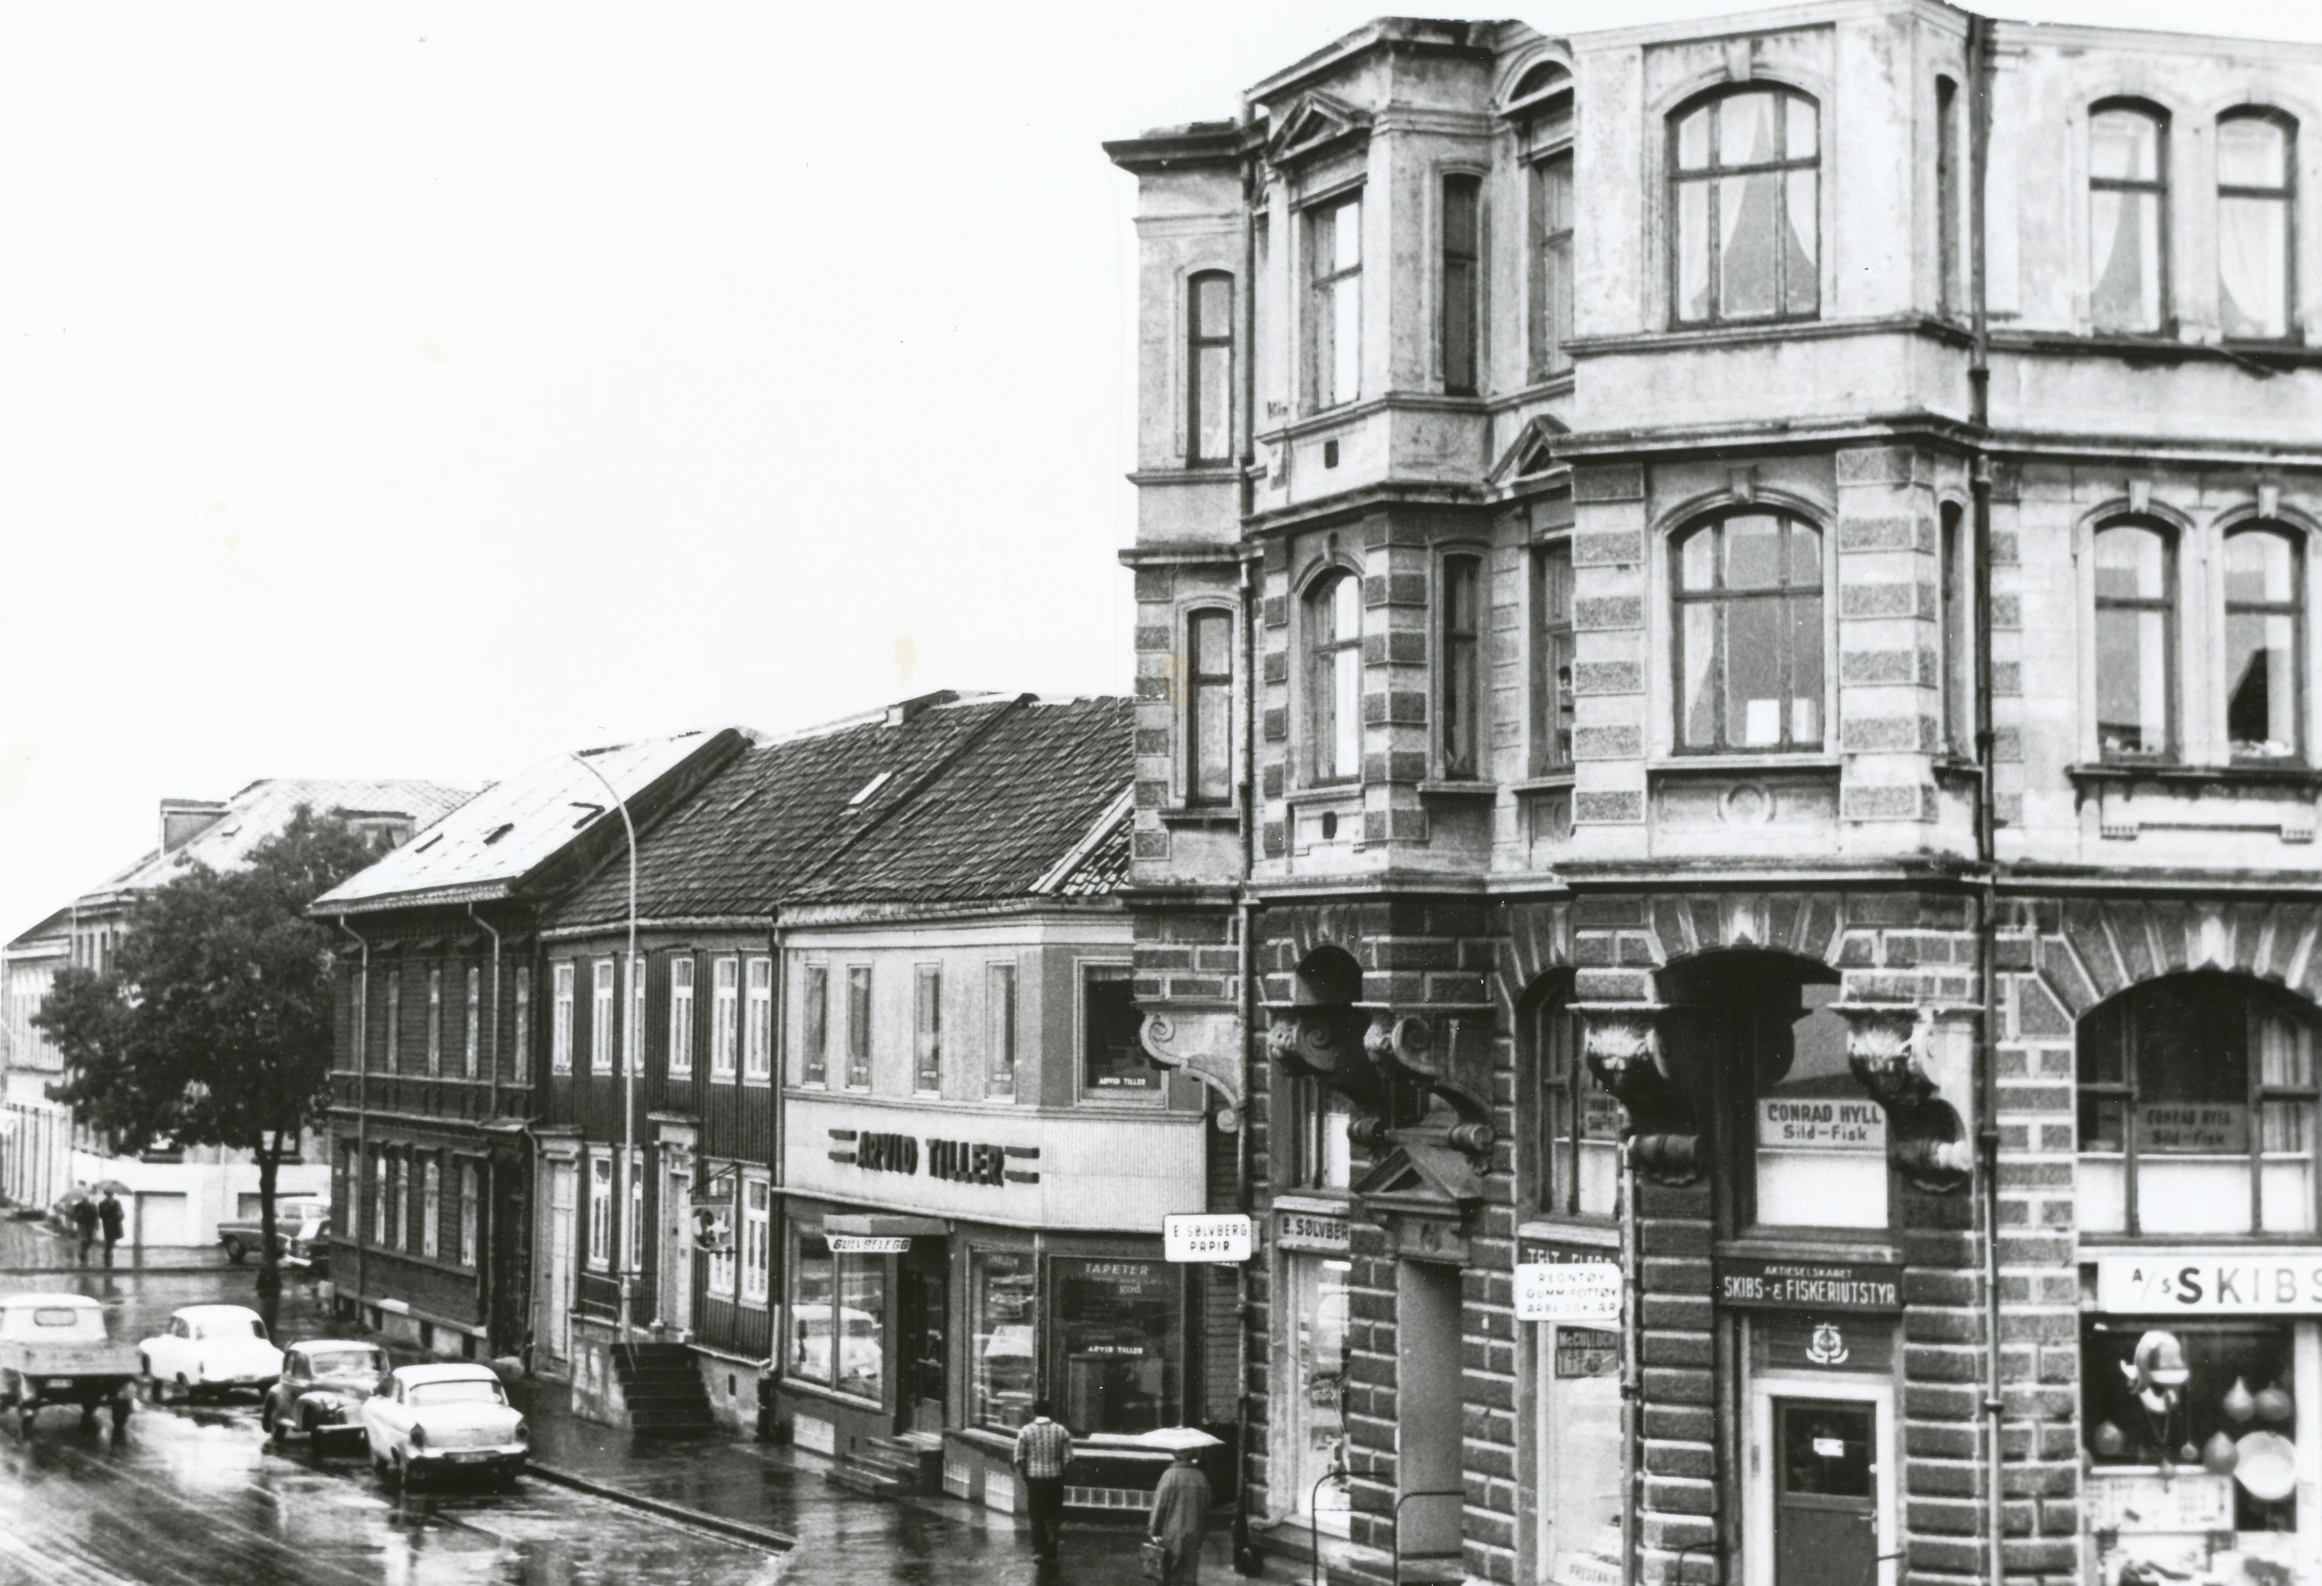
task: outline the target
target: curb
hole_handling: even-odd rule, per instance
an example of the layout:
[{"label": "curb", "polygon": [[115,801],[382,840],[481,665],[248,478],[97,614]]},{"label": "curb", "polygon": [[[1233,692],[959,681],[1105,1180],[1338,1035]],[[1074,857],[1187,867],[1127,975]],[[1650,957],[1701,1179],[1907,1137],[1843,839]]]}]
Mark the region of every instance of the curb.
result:
[{"label": "curb", "polygon": [[0,1268],[0,1276],[9,1277],[92,1275],[111,1273],[117,1275],[183,1275],[245,1271],[255,1276],[255,1267],[238,1269],[228,1264],[147,1263],[143,1264],[117,1264],[111,1267],[97,1265],[83,1266],[71,1264],[46,1266]]},{"label": "curb", "polygon": [[650,1497],[534,1461],[527,1461],[525,1472],[594,1496],[725,1535],[781,1554],[795,1550],[799,1542],[795,1536],[684,1505]]}]

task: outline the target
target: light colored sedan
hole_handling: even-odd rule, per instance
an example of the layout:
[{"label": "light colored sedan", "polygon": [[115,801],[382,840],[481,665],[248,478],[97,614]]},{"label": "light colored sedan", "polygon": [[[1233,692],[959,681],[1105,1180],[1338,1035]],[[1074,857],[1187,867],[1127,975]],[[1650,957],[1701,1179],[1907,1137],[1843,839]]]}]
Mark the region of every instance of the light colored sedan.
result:
[{"label": "light colored sedan", "polygon": [[415,1364],[395,1369],[376,1393],[362,1403],[361,1418],[374,1468],[398,1486],[415,1477],[466,1470],[476,1470],[503,1483],[522,1471],[528,1451],[528,1430],[522,1415],[509,1403],[498,1376],[488,1367],[474,1363]]},{"label": "light colored sedan", "polygon": [[262,1319],[249,1308],[229,1305],[199,1305],[176,1310],[166,1333],[143,1340],[138,1347],[141,1373],[157,1402],[171,1386],[188,1400],[249,1389],[263,1396],[281,1376],[283,1353],[270,1342]]}]

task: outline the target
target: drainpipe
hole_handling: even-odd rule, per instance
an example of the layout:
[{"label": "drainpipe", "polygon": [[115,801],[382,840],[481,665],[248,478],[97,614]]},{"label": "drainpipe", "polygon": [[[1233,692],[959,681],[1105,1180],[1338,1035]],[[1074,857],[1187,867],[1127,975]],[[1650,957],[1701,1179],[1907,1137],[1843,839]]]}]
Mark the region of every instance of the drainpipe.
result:
[{"label": "drainpipe", "polygon": [[1990,365],[1987,265],[1989,147],[1992,121],[1993,23],[1987,16],[1969,16],[1967,42],[1971,116],[1969,229],[1972,336],[1969,376],[1974,446],[1971,469],[1975,644],[1974,663],[1975,742],[1978,763],[1976,829],[1978,871],[1977,919],[1980,1007],[1977,1036],[1978,1140],[1983,1199],[1987,1382],[1984,1406],[1988,1452],[1986,1525],[1990,1586],[2002,1586],[2004,1574],[2001,1308],[1998,1259],[2000,1134],[1997,1117],[1998,984],[1995,961],[1997,923],[1995,741],[1992,683],[1991,461],[1988,453]]},{"label": "drainpipe", "polygon": [[[1256,904],[1248,892],[1256,852],[1255,747],[1257,636],[1257,591],[1251,562],[1244,556],[1238,570],[1237,668],[1243,697],[1238,785],[1240,874],[1236,900],[1242,1114],[1235,1138],[1235,1179],[1239,1213],[1249,1217],[1253,1209],[1250,1155],[1251,1056],[1257,1016],[1255,926]],[[1241,231],[1243,261],[1240,456],[1237,505],[1240,522],[1246,522],[1254,507],[1256,365],[1255,308],[1257,293],[1254,208],[1259,196],[1255,158],[1245,161]],[[1237,1268],[1238,1419],[1233,1537],[1235,1567],[1244,1575],[1257,1575],[1259,1565],[1251,1543],[1249,1475],[1252,1415],[1249,1263]]]},{"label": "drainpipe", "polygon": [[[1633,1137],[1620,1144],[1620,1225],[1624,1332],[1620,1391],[1622,1402],[1622,1441],[1621,1524],[1623,1544],[1623,1586],[1636,1586],[1640,1578],[1641,1386],[1642,1327],[1639,1288],[1641,1268]],[[1681,1582],[1684,1558],[1680,1556],[1678,1578]]]},{"label": "drainpipe", "polygon": [[367,1041],[370,943],[347,924],[344,913],[333,917],[337,926],[360,945],[363,995],[359,1002],[362,1016],[353,1032],[357,1071],[357,1155],[347,1193],[348,1205],[340,1212],[354,1255],[355,1292],[359,1300],[364,1284],[364,1252],[359,1223],[368,1168],[367,1137],[368,1112],[367,1103],[368,1053]]},{"label": "drainpipe", "polygon": [[570,757],[603,786],[622,817],[627,843],[627,960],[624,972],[629,984],[616,977],[616,995],[621,995],[626,1005],[627,1035],[622,1049],[623,1141],[616,1177],[620,1235],[617,1254],[619,1274],[619,1338],[625,1349],[633,1343],[633,1304],[636,1273],[630,1251],[642,1242],[628,1226],[634,1215],[633,1160],[635,1149],[637,1048],[643,1032],[636,1014],[637,990],[637,849],[635,828],[626,801],[597,767],[576,753]]},{"label": "drainpipe", "polygon": [[[472,901],[467,906],[470,918],[492,938],[492,984],[491,1001],[488,1122],[499,1116],[499,1074],[502,1049],[499,1022],[502,1011],[502,934],[480,915]],[[493,1267],[492,1255],[493,1225],[488,1209],[497,1197],[482,1191],[496,1179],[496,1167],[487,1148],[485,1166],[494,1170],[479,1186],[477,1253],[477,1298],[488,1342],[491,1334]]]}]

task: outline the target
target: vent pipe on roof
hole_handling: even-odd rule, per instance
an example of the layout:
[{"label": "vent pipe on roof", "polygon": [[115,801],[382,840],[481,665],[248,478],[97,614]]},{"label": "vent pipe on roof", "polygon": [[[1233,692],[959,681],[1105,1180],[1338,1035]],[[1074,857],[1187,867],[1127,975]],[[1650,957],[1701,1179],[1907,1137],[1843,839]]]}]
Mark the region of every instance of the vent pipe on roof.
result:
[{"label": "vent pipe on roof", "polygon": [[159,802],[160,852],[165,855],[179,848],[224,817],[230,808],[225,802],[166,798]]}]

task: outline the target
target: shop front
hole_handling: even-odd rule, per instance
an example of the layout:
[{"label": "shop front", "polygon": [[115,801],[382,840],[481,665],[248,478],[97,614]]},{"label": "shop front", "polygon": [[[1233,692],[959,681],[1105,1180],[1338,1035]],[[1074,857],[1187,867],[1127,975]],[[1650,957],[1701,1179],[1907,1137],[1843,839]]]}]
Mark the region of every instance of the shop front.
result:
[{"label": "shop front", "polygon": [[2322,1250],[2253,1251],[2247,1248],[2187,1247],[2101,1254],[2094,1259],[2094,1303],[2082,1325],[2082,1440],[2088,1471],[2082,1505],[2088,1564],[2097,1586],[2158,1586],[2162,1581],[2210,1586],[2279,1586],[2316,1579],[2322,1546]]},{"label": "shop front", "polygon": [[1349,1198],[1339,1194],[1277,1195],[1273,1209],[1273,1246],[1277,1261],[1276,1282],[1283,1297],[1270,1424],[1274,1431],[1273,1459],[1288,1479],[1276,1488],[1288,1502],[1288,1523],[1341,1539],[1349,1535],[1350,1494],[1347,1422],[1351,1360]]},{"label": "shop front", "polygon": [[[1519,1358],[1526,1385],[1530,1479],[1523,1485],[1520,1521],[1530,1532],[1531,1581],[1559,1586],[1622,1586],[1623,1355],[1622,1310],[1616,1277],[1609,1307],[1585,1320],[1520,1320],[1523,1341]],[[1619,1260],[1617,1232],[1606,1228],[1588,1244],[1575,1243],[1580,1229],[1560,1229],[1554,1241],[1526,1236],[1519,1244],[1519,1272],[1528,1267],[1584,1266],[1599,1271]],[[1577,1315],[1583,1306],[1559,1311],[1559,1315]]]}]

